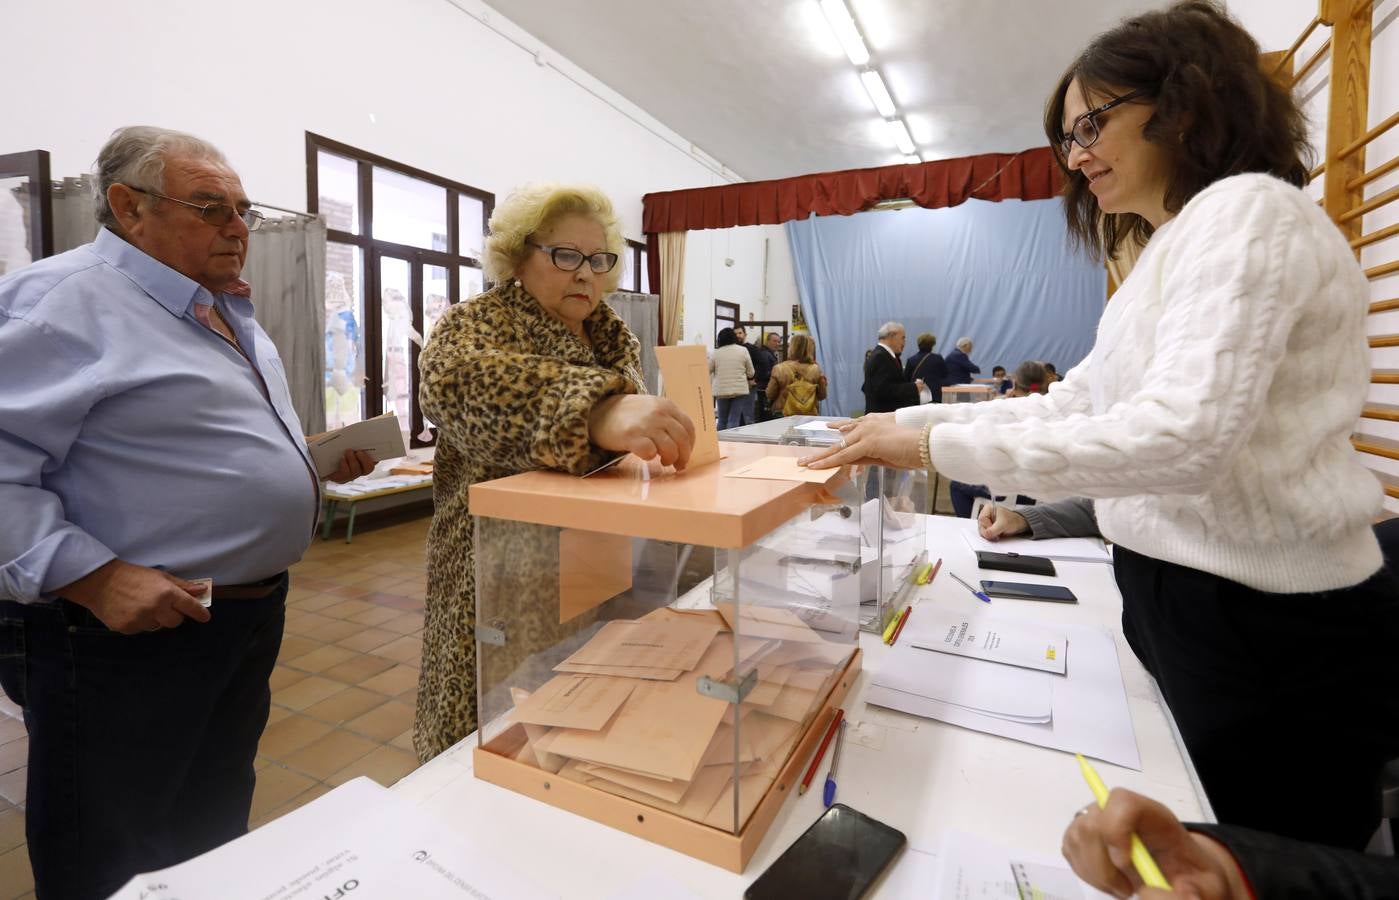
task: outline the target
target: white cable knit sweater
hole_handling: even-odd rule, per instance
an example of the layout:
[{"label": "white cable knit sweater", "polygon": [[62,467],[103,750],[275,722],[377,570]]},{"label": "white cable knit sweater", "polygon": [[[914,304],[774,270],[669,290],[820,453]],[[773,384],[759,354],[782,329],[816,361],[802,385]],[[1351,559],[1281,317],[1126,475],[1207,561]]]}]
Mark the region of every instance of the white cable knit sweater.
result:
[{"label": "white cable knit sweater", "polygon": [[1382,559],[1370,526],[1383,498],[1377,481],[1359,462],[1349,440],[1368,388],[1369,362],[1365,323],[1368,287],[1340,231],[1303,192],[1270,176],[1251,174],[1222,179],[1197,195],[1153,237],[1128,278],[1105,308],[1091,354],[1045,395],[979,403],[909,407],[895,413],[900,424],[936,423],[930,438],[931,458],[939,472],[958,480],[1045,499],[1075,495],[1095,498],[1103,535],[1139,553],[1212,573],[1264,591],[1292,593],[1338,589],[1358,583],[1377,571]]}]

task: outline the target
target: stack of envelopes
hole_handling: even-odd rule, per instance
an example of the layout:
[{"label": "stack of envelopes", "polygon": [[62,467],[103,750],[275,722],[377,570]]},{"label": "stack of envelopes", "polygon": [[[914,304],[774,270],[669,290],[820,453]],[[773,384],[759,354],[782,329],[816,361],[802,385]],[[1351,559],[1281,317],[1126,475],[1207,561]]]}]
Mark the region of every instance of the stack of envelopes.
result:
[{"label": "stack of envelopes", "polygon": [[[514,688],[511,719],[523,726],[526,740],[516,759],[632,800],[725,830],[738,831],[782,769],[805,728],[853,653],[854,645],[829,643],[787,609],[721,606],[715,611],[656,610],[640,619],[608,621],[579,650],[553,668],[557,675],[531,693]],[[719,681],[757,668],[758,681],[739,706],[699,693],[696,685],[703,675]]]}]

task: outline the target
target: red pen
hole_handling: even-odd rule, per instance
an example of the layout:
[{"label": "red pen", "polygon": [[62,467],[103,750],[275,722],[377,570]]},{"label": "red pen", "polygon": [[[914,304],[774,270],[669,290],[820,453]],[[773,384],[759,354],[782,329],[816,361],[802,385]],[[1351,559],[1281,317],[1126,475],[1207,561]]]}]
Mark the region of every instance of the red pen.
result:
[{"label": "red pen", "polygon": [[897,641],[908,619],[911,615],[912,606],[906,607],[906,609],[896,629],[889,642],[890,646],[894,645]]},{"label": "red pen", "polygon": [[834,713],[832,720],[804,777],[799,787],[798,793],[803,794],[807,791],[828,748],[843,718],[843,709],[837,708]]},{"label": "red pen", "polygon": [[936,577],[943,562],[943,558],[939,558],[927,577],[923,584],[930,584]]}]

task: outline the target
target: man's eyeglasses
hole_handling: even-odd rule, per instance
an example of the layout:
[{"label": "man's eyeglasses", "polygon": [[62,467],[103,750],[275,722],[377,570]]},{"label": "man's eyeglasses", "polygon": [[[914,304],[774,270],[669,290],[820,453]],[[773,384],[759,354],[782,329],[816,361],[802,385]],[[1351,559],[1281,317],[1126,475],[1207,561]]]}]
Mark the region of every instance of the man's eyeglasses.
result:
[{"label": "man's eyeglasses", "polygon": [[144,194],[184,205],[196,209],[204,222],[219,227],[226,225],[236,216],[240,217],[250,231],[257,231],[262,225],[266,217],[260,212],[250,209],[239,212],[227,204],[217,203],[199,204],[170,197],[151,190],[125,185],[131,190]]},{"label": "man's eyeglasses", "polygon": [[1079,116],[1075,121],[1069,133],[1060,137],[1060,148],[1066,160],[1071,150],[1071,144],[1076,144],[1086,150],[1100,138],[1100,131],[1096,121],[1097,117],[1119,105],[1141,97],[1147,92],[1142,89],[1138,89],[1118,97]]},{"label": "man's eyeglasses", "polygon": [[587,256],[576,249],[565,247],[540,245],[530,241],[525,241],[528,245],[549,254],[555,267],[563,271],[570,272],[578,270],[586,260],[593,273],[604,274],[611,271],[618,262],[618,254],[607,252],[598,252]]}]

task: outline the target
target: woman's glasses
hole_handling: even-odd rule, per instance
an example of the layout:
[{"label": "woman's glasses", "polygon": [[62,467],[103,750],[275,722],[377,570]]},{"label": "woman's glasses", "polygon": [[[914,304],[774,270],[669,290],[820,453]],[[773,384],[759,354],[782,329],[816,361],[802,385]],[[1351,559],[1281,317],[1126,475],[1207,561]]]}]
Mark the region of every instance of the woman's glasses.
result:
[{"label": "woman's glasses", "polygon": [[218,227],[226,225],[237,215],[251,231],[257,231],[262,225],[266,217],[260,212],[250,209],[239,212],[229,205],[220,203],[198,204],[170,197],[154,191],[126,185],[131,190],[144,194],[184,205],[199,211],[200,218],[206,223]]},{"label": "woman's glasses", "polygon": [[1100,130],[1096,120],[1098,116],[1121,104],[1136,99],[1145,94],[1145,90],[1138,89],[1118,97],[1079,116],[1075,121],[1069,133],[1060,137],[1060,147],[1063,155],[1066,159],[1071,151],[1071,144],[1076,144],[1086,150],[1100,138]]},{"label": "woman's glasses", "polygon": [[525,241],[528,245],[549,254],[555,267],[563,271],[570,272],[578,270],[586,261],[593,272],[597,274],[605,274],[614,268],[619,258],[618,254],[607,252],[598,252],[587,256],[577,249],[565,247],[540,245],[530,241]]}]

